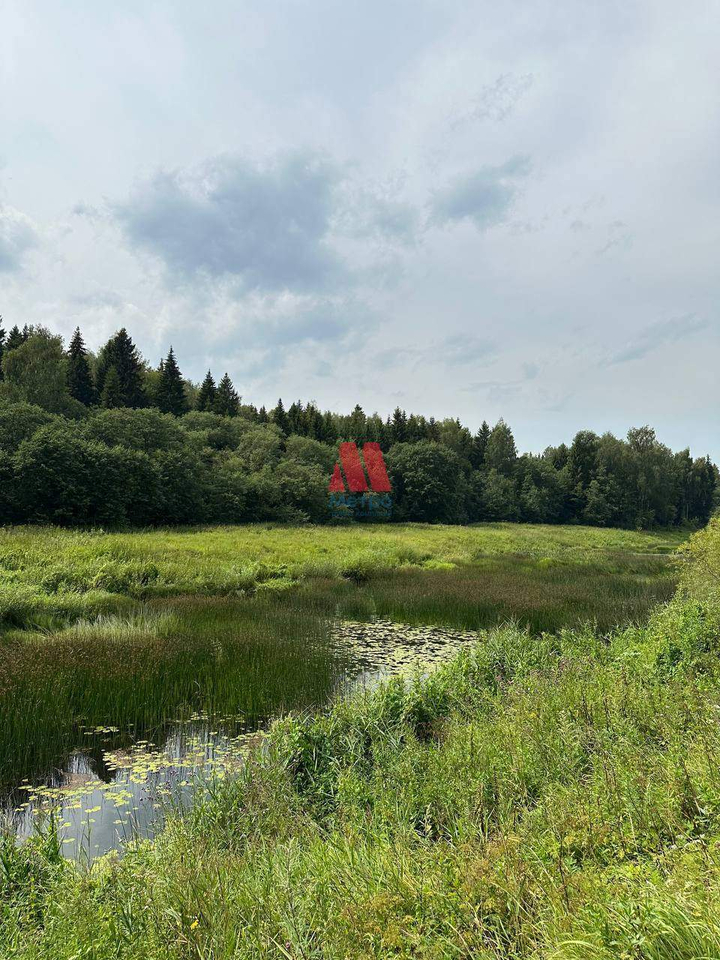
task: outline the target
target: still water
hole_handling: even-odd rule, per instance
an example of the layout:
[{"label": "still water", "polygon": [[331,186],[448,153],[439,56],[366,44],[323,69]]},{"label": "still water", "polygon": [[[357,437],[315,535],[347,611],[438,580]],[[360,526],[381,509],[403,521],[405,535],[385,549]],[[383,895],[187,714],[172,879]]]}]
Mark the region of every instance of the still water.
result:
[{"label": "still water", "polygon": [[[394,672],[426,671],[476,638],[476,634],[424,627],[410,627],[376,620],[368,623],[334,622],[325,638],[324,656],[318,661],[317,644],[306,652],[313,661],[313,683],[297,666],[297,657],[288,656],[273,665],[272,696],[265,686],[262,698],[253,700],[248,709],[232,714],[197,712],[164,720],[148,728],[132,724],[102,726],[78,727],[68,748],[51,768],[30,773],[2,795],[4,824],[22,841],[39,828],[47,829],[52,817],[66,857],[88,862],[135,839],[155,837],[169,812],[181,810],[216,779],[230,776],[241,762],[249,739],[261,737],[272,718],[289,711],[321,708],[333,698],[360,687],[370,687]],[[247,644],[238,655],[246,683],[254,666],[262,663]]]}]

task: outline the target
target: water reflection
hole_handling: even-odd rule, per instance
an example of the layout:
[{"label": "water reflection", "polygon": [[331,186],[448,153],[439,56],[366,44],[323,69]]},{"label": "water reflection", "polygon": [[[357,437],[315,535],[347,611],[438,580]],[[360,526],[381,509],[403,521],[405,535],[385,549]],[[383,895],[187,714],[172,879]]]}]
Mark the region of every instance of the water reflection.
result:
[{"label": "water reflection", "polygon": [[[51,771],[34,782],[25,781],[5,799],[5,818],[20,840],[30,836],[53,810],[65,856],[88,862],[136,839],[152,838],[161,830],[168,812],[182,810],[208,779],[226,777],[241,763],[249,738],[259,737],[273,714],[238,717],[194,715],[187,719],[171,721],[151,731],[122,730],[112,726],[87,728],[60,770]],[[453,654],[461,646],[476,639],[476,634],[374,621],[370,623],[336,623],[331,643],[343,646],[343,656],[336,658],[336,673],[327,691],[327,699],[357,686],[371,686],[390,673],[419,669],[423,672]],[[293,686],[293,676],[290,672],[276,711],[306,708],[308,691]]]}]

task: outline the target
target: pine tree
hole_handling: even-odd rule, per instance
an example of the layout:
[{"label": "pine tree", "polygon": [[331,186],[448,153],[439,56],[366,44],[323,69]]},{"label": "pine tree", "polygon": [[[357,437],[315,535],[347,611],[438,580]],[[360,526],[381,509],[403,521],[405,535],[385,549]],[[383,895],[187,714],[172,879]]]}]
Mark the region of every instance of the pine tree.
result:
[{"label": "pine tree", "polygon": [[144,390],[142,361],[136,347],[124,327],[115,336],[111,338],[101,350],[96,375],[96,387],[101,396],[104,390],[105,380],[111,367],[115,366],[120,385],[121,406],[135,408],[147,406],[147,398]]},{"label": "pine tree", "polygon": [[213,412],[217,393],[217,388],[213,377],[209,369],[199,391],[197,403],[197,410],[204,412]]},{"label": "pine tree", "polygon": [[258,423],[265,424],[269,423],[269,416],[266,409],[264,405],[258,410]]},{"label": "pine tree", "polygon": [[172,414],[180,417],[188,411],[188,404],[183,380],[171,345],[167,358],[161,365],[160,376],[156,397],[157,406],[163,412]]},{"label": "pine tree", "polygon": [[226,372],[218,385],[215,399],[214,412],[224,416],[232,417],[237,416],[239,408],[239,397],[227,372]]},{"label": "pine tree", "polygon": [[95,404],[97,396],[88,358],[83,339],[79,327],[75,331],[71,341],[68,354],[67,377],[68,388],[70,396],[87,406],[91,406]]},{"label": "pine tree", "polygon": [[2,321],[2,317],[0,317],[0,381],[3,381],[2,360],[4,351],[5,337],[5,331],[1,325]]},{"label": "pine tree", "polygon": [[273,422],[279,427],[283,434],[288,435],[289,429],[288,417],[283,405],[282,399],[280,398],[277,405],[271,414]]},{"label": "pine tree", "polygon": [[105,376],[104,384],[101,396],[101,407],[108,409],[114,409],[125,406],[124,397],[124,393],[119,375],[116,367],[114,365],[110,367]]}]

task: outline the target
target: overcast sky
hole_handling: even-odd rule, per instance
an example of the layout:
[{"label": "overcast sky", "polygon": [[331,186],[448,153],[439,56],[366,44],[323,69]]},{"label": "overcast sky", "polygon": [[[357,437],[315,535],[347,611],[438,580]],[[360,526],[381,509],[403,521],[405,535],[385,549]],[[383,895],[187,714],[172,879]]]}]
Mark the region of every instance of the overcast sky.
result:
[{"label": "overcast sky", "polygon": [[385,415],[397,405],[430,416],[458,416],[472,428],[505,417],[523,450],[540,451],[586,427],[623,435],[631,425],[653,424],[664,442],[720,459],[720,17],[717,2],[554,0],[504,3],[469,0],[226,0],[124,0],[123,4],[4,0],[0,8],[0,309],[5,325],[42,322],[67,337],[78,323],[93,350],[123,325],[154,365],[172,342],[185,376],[229,372],[246,401],[268,405],[300,398],[343,412],[356,403]]}]

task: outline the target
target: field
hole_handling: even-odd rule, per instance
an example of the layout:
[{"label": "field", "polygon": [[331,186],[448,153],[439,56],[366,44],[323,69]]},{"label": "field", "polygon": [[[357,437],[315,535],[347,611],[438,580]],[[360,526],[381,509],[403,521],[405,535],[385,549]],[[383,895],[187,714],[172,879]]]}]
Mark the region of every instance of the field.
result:
[{"label": "field", "polygon": [[[19,847],[9,834],[0,844],[0,954],[20,958],[362,958],[366,957],[595,958],[720,958],[720,689],[720,528],[717,521],[674,555],[684,536],[552,527],[242,528],[127,534],[11,529],[0,534],[4,633],[0,633],[0,758],[12,777],[47,764],[71,746],[78,721],[150,729],[184,708],[269,715],[293,707],[250,752],[234,776],[206,781],[189,813],[171,816],[163,835],[80,868],[64,858],[55,821]],[[346,664],[329,639],[333,620],[377,617],[478,631],[478,640],[435,671],[387,680],[377,689],[339,698],[322,710]],[[286,703],[289,677],[305,697]]]}]

